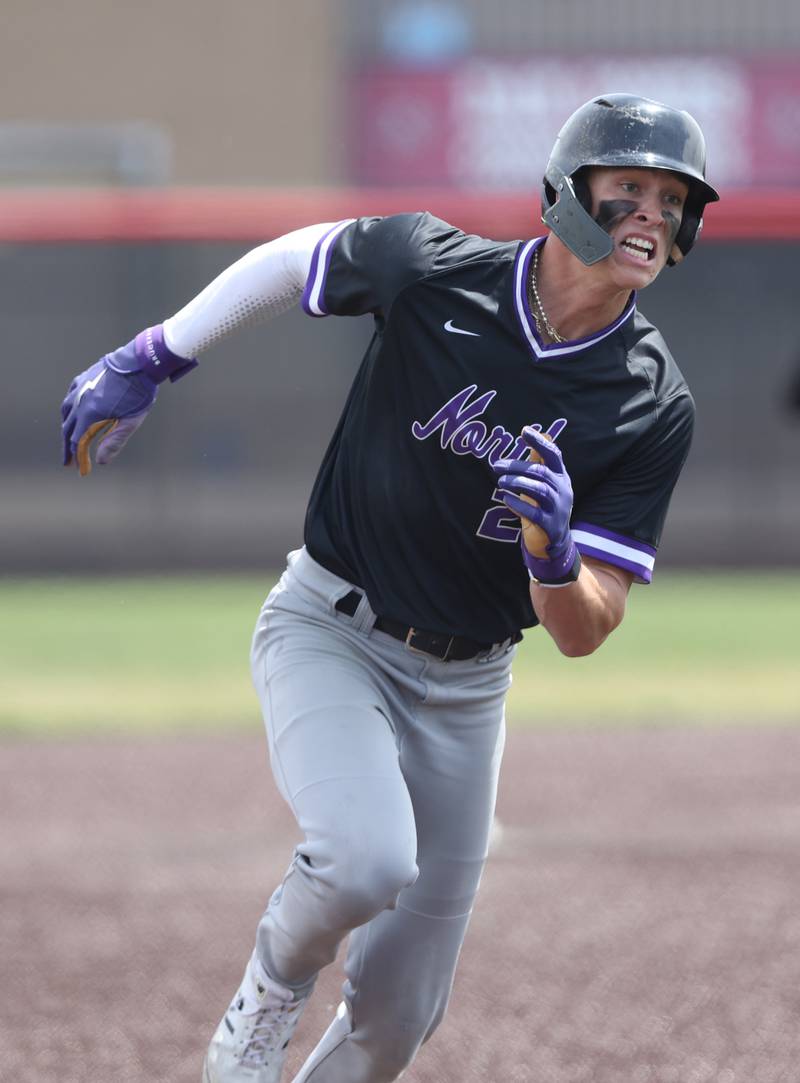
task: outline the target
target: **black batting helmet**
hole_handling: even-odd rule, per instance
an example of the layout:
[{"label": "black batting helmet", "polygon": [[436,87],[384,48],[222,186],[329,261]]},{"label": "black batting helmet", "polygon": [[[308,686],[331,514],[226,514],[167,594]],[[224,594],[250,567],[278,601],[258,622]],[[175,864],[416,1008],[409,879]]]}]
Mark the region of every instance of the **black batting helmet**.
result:
[{"label": "black batting helmet", "polygon": [[631,167],[661,169],[679,174],[690,186],[681,222],[668,262],[672,265],[688,253],[701,230],[703,212],[707,203],[717,201],[720,195],[705,180],[706,153],[704,137],[698,124],[690,114],[649,99],[629,94],[616,93],[592,99],[574,112],[559,132],[545,171],[542,194],[542,220],[576,256],[589,265],[607,257],[613,249],[611,238],[592,217],[588,188],[582,180],[581,170],[589,166]]}]

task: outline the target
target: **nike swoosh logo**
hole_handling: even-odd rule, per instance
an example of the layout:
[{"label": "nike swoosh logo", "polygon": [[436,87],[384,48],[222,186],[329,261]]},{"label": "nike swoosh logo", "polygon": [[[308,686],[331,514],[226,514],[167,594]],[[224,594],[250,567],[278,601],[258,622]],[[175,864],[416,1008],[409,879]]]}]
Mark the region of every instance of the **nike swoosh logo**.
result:
[{"label": "nike swoosh logo", "polygon": [[444,324],[444,329],[449,332],[454,333],[471,336],[472,337],[480,337],[479,333],[474,332],[462,329],[454,326],[451,319]]},{"label": "nike swoosh logo", "polygon": [[105,375],[107,370],[104,367],[99,374],[93,379],[86,382],[80,389],[76,398],[76,405],[79,404],[85,393],[90,390],[94,390]]}]

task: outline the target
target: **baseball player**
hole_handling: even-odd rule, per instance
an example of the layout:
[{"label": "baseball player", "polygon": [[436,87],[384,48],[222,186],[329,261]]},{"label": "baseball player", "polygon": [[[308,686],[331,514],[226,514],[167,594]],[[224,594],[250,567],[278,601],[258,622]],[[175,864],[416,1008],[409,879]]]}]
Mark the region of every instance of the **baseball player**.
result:
[{"label": "baseball player", "polygon": [[309,226],[257,248],[233,265],[179,312],[103,358],[74,379],[62,408],[64,460],[89,473],[93,443],[98,463],[109,463],[143,422],[163,381],[183,377],[206,348],[248,322],[273,316],[299,301],[311,316],[372,314],[375,330],[318,473],[308,507],[303,542],[261,610],[253,640],[252,671],[265,719],[273,775],[304,836],[263,914],[242,982],[211,1041],[203,1071],[203,1083],[278,1083],[288,1043],[317,977],[349,934],[343,1003],[293,1083],[387,1083],[400,1077],[444,1015],[486,854],[504,737],[504,701],[520,630],[540,624],[566,656],[593,653],[622,619],[630,584],[649,582],[670,496],[688,452],[693,422],[692,397],[660,334],[637,309],[637,292],[689,252],[700,231],[704,206],[719,196],[706,182],[704,136],[689,114],[633,95],[614,94],[587,102],[566,121],[547,164],[542,198],[547,237],[506,244],[470,236],[424,212]]}]

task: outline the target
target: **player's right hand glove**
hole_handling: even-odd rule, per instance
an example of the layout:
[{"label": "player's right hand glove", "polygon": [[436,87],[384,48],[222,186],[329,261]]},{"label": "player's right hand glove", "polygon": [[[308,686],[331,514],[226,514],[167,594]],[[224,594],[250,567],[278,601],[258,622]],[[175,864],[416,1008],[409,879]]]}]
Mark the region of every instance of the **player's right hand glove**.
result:
[{"label": "player's right hand glove", "polygon": [[173,383],[199,364],[196,360],[178,357],[165,344],[162,325],[158,325],[142,332],[131,342],[104,357],[73,380],[61,408],[64,465],[76,464],[82,477],[91,472],[91,445],[97,439],[96,462],[101,465],[110,464],[144,420],[155,401],[159,384],[169,378]]}]

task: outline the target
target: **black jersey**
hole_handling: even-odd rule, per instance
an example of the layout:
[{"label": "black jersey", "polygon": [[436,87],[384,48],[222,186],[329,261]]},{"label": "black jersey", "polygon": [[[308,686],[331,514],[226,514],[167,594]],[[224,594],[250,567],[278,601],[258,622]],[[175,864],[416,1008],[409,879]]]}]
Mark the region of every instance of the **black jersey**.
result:
[{"label": "black jersey", "polygon": [[639,582],[649,582],[670,496],[689,449],[695,409],[687,386],[658,331],[636,311],[634,295],[615,324],[583,340],[544,346],[537,336],[525,289],[532,252],[541,241],[500,243],[468,235],[425,213],[339,222],[317,246],[302,302],[312,316],[373,314],[375,329],[314,485],[305,523],[305,541],[311,555],[328,569],[365,589],[374,612],[422,628],[494,642],[536,622],[519,547],[520,522],[498,498],[491,463],[501,457],[526,457],[527,449],[519,435],[531,423],[555,434],[574,488],[573,535],[580,552],[632,571]]}]

